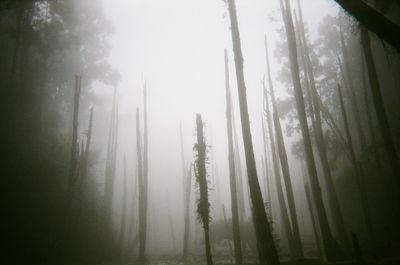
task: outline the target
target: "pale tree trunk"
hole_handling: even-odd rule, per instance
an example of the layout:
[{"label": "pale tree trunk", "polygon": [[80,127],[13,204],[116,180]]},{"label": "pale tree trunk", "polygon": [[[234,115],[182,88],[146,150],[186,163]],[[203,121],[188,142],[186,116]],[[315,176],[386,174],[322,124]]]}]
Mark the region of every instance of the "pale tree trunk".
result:
[{"label": "pale tree trunk", "polygon": [[295,202],[291,180],[290,172],[289,167],[285,146],[282,130],[278,115],[278,111],[276,102],[275,98],[274,89],[270,72],[269,56],[268,51],[267,42],[265,41],[266,56],[268,77],[268,81],[270,89],[273,111],[273,118],[277,143],[278,145],[278,151],[280,159],[283,176],[286,188],[286,195],[289,208],[290,215],[292,223],[293,241],[294,252],[293,255],[296,258],[303,258],[303,249],[301,241],[296,210]]},{"label": "pale tree trunk", "polygon": [[124,155],[123,166],[123,188],[122,207],[122,212],[120,228],[119,244],[121,257],[123,256],[124,252],[124,242],[126,231],[126,226],[127,206],[127,182],[126,163],[126,158]]},{"label": "pale tree trunk", "polygon": [[278,153],[276,149],[276,145],[271,117],[269,107],[268,96],[267,92],[264,86],[265,108],[265,112],[267,120],[271,150],[271,154],[274,168],[276,189],[280,211],[284,229],[287,239],[290,254],[292,258],[296,258],[296,248],[293,235],[286,204],[283,192],[281,180],[281,171],[279,165]]},{"label": "pale tree trunk", "polygon": [[115,88],[113,99],[110,122],[108,140],[106,160],[105,176],[104,195],[104,215],[108,222],[110,221],[111,217],[113,194],[114,187],[115,171],[114,163],[116,159],[114,158],[116,154],[115,147],[116,142],[117,134],[116,136],[117,131],[116,110],[116,90]]},{"label": "pale tree trunk", "polygon": [[228,157],[229,165],[230,185],[231,201],[232,219],[232,224],[233,240],[235,256],[235,264],[242,264],[243,261],[242,256],[241,244],[240,231],[239,219],[238,206],[237,195],[236,178],[235,163],[233,146],[232,125],[232,119],[231,115],[232,111],[231,100],[229,81],[229,71],[228,62],[227,51],[225,48],[225,73],[226,95],[226,109],[227,125],[228,147]]},{"label": "pale tree trunk", "polygon": [[191,189],[192,169],[192,164],[190,164],[189,169],[187,175],[187,179],[185,183],[185,203],[184,208],[185,206],[184,215],[185,213],[184,220],[184,232],[183,251],[183,255],[182,260],[185,262],[187,259],[187,257],[189,249],[189,242],[190,222],[190,205]]},{"label": "pale tree trunk", "polygon": [[257,243],[259,259],[260,264],[265,265],[263,264],[275,265],[280,263],[276,247],[275,246],[271,229],[265,210],[262,197],[261,191],[258,180],[253,148],[248,111],[247,103],[246,88],[244,79],[243,62],[236,10],[236,8],[234,0],[228,0],[231,29],[234,54],[235,61],[240,110],[242,127],[242,133],[246,158],[247,171],[252,207],[253,219]]},{"label": "pale tree trunk", "polygon": [[136,114],[136,127],[137,149],[138,173],[138,181],[139,203],[139,250],[138,259],[139,263],[144,263],[146,258],[145,254],[146,244],[146,228],[145,221],[144,196],[144,186],[145,188],[143,173],[143,162],[141,146],[140,116],[139,111],[137,107]]},{"label": "pale tree trunk", "polygon": [[285,0],[286,4],[286,9],[281,1],[282,16],[285,24],[286,33],[288,41],[289,54],[289,58],[294,89],[297,109],[303,140],[308,171],[310,180],[311,188],[315,202],[321,232],[327,258],[328,261],[333,261],[341,258],[341,253],[332,235],[323,201],[313,153],[312,148],[311,141],[305,109],[304,99],[299,76],[299,68],[297,58],[297,47],[290,8],[289,1]]},{"label": "pale tree trunk", "polygon": [[[391,168],[393,175],[397,182],[399,190],[400,188],[400,170],[399,159],[397,151],[392,136],[384,104],[383,98],[381,92],[375,65],[371,48],[370,39],[367,29],[365,27],[361,27],[361,39],[366,63],[370,86],[374,107],[377,115],[379,126],[380,132],[382,136],[385,148],[388,155],[389,164]],[[398,36],[394,36],[395,38],[400,39]]]},{"label": "pale tree trunk", "polygon": [[298,24],[298,32],[300,33],[299,42],[303,52],[303,58],[307,75],[305,76],[309,78],[308,94],[310,94],[312,99],[309,103],[313,105],[315,121],[314,130],[317,146],[325,178],[326,187],[330,209],[333,217],[337,235],[341,243],[347,248],[349,248],[349,244],[346,229],[344,224],[343,217],[337,196],[331,173],[327,152],[325,141],[322,128],[322,123],[319,96],[317,92],[311,59],[310,58],[310,52],[305,34],[303,18],[302,17],[300,2],[298,0],[299,10],[299,16],[300,20]]}]

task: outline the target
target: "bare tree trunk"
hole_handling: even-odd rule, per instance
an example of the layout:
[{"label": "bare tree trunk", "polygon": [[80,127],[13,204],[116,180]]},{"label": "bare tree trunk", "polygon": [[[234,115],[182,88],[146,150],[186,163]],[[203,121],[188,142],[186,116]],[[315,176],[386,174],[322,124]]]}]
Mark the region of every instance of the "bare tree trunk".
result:
[{"label": "bare tree trunk", "polygon": [[204,232],[205,238],[205,249],[206,253],[207,265],[213,265],[212,257],[211,252],[211,248],[209,234],[210,210],[210,205],[208,199],[208,191],[206,167],[206,144],[204,140],[203,131],[203,124],[200,113],[196,115],[197,138],[197,142],[195,146],[197,152],[197,156],[195,162],[195,171],[196,179],[199,185],[199,191],[200,197],[198,201],[197,210],[198,216],[201,221],[203,225]]},{"label": "bare tree trunk", "polygon": [[294,239],[290,222],[287,208],[283,192],[281,181],[281,171],[279,167],[278,152],[277,154],[276,145],[273,129],[269,107],[268,97],[268,93],[264,86],[265,107],[265,111],[264,109],[266,115],[269,134],[271,150],[271,154],[274,168],[276,189],[280,211],[284,229],[287,239],[290,254],[292,258],[296,258],[296,247],[294,243]]},{"label": "bare tree trunk", "polygon": [[187,174],[187,179],[185,183],[185,200],[184,205],[185,203],[184,215],[185,213],[184,222],[184,232],[183,251],[183,255],[182,260],[185,262],[187,259],[187,257],[189,249],[189,243],[190,223],[190,206],[191,188],[192,168],[192,164],[190,164],[188,173]]},{"label": "bare tree trunk", "polygon": [[298,115],[302,133],[307,165],[310,179],[311,186],[314,197],[320,227],[325,249],[326,256],[328,261],[332,261],[340,259],[341,254],[331,232],[328,221],[324,204],[323,203],[314,157],[312,149],[311,140],[305,110],[304,100],[299,75],[299,68],[297,58],[297,53],[296,42],[289,2],[288,0],[285,0],[286,4],[286,8],[285,9],[281,0],[282,15],[285,25],[286,33],[288,41],[289,54],[289,58],[291,69],[292,79],[294,87]]},{"label": "bare tree trunk", "polygon": [[245,222],[246,220],[246,211],[244,199],[243,178],[243,170],[241,162],[241,159],[239,151],[239,145],[238,141],[237,130],[235,122],[235,115],[231,96],[230,100],[232,108],[231,107],[232,113],[232,120],[233,134],[234,140],[235,164],[235,168],[237,175],[237,189],[238,201],[239,221],[241,222]]},{"label": "bare tree trunk", "polygon": [[303,58],[305,65],[305,70],[309,79],[308,95],[310,93],[312,100],[308,103],[313,105],[314,115],[315,119],[314,130],[317,146],[325,178],[326,187],[330,209],[334,220],[336,231],[340,241],[344,246],[348,248],[349,244],[346,229],[344,224],[343,217],[337,196],[331,173],[330,167],[328,159],[326,146],[322,128],[322,123],[319,96],[317,92],[311,59],[310,58],[310,53],[305,34],[303,18],[302,17],[300,1],[298,0],[299,12],[299,16],[300,20],[298,24],[298,30],[300,34],[299,43],[303,51]]},{"label": "bare tree trunk", "polygon": [[269,160],[269,156],[268,152],[267,143],[266,138],[267,140],[267,134],[265,126],[263,114],[261,112],[261,117],[263,141],[264,156],[265,180],[266,197],[265,200],[268,204],[268,208],[269,214],[267,211],[267,214],[270,219],[270,221],[273,220],[272,213],[272,207],[271,209],[272,204],[272,200],[270,184],[269,180],[272,176],[272,172],[270,171]]},{"label": "bare tree trunk", "polygon": [[273,109],[273,122],[274,120],[276,138],[278,146],[278,151],[280,159],[283,176],[285,182],[287,199],[289,210],[290,215],[292,223],[293,241],[294,252],[293,254],[295,258],[303,258],[303,250],[298,224],[295,202],[291,180],[290,172],[289,167],[281,126],[278,115],[278,111],[275,98],[274,89],[270,72],[269,56],[268,51],[267,43],[265,37],[265,42],[266,56],[268,76],[268,81],[270,89],[271,96]]},{"label": "bare tree trunk", "polygon": [[119,242],[120,253],[121,257],[123,256],[124,252],[124,241],[126,232],[126,226],[127,206],[127,183],[126,164],[126,158],[124,155],[123,166],[123,172],[124,170],[123,177],[123,189],[122,208],[122,212],[120,229]]},{"label": "bare tree trunk", "polygon": [[233,240],[235,255],[235,264],[242,264],[243,261],[242,256],[241,244],[240,231],[239,219],[238,206],[236,186],[236,178],[235,163],[233,146],[232,125],[232,119],[231,115],[232,111],[230,90],[229,81],[229,71],[228,62],[227,51],[225,48],[225,72],[226,94],[226,109],[227,125],[228,147],[228,157],[229,165],[230,185],[231,201],[232,219],[232,224]]},{"label": "bare tree trunk", "polygon": [[323,256],[321,248],[321,244],[318,233],[317,228],[314,211],[312,205],[312,203],[310,191],[307,185],[305,185],[305,191],[308,207],[310,212],[310,216],[312,223],[313,230],[316,243],[316,245],[319,257],[320,257],[322,260]]},{"label": "bare tree trunk", "polygon": [[110,126],[109,130],[107,151],[106,160],[105,178],[104,195],[104,215],[108,223],[111,219],[112,205],[114,186],[115,176],[116,159],[117,137],[117,133],[118,129],[116,99],[116,88],[114,92],[112,108],[111,113]]},{"label": "bare tree trunk", "polygon": [[[391,131],[387,117],[383,99],[381,94],[380,87],[377,74],[372,52],[371,48],[370,39],[367,29],[365,27],[361,27],[361,38],[367,69],[374,106],[378,119],[380,132],[382,136],[385,148],[388,155],[389,164],[400,190],[400,170],[399,159],[392,136]],[[398,35],[393,37],[399,40]],[[400,44],[399,47],[400,50]]]},{"label": "bare tree trunk", "polygon": [[360,194],[362,210],[363,210],[366,228],[371,240],[372,246],[375,247],[375,237],[374,232],[372,226],[370,210],[368,203],[368,198],[365,189],[365,185],[363,179],[362,169],[358,161],[357,161],[353,147],[352,138],[350,132],[349,125],[345,108],[341,88],[338,84],[339,99],[344,123],[346,132],[347,140],[347,144],[349,148],[351,157],[351,161],[355,172],[355,178]]},{"label": "bare tree trunk", "polygon": [[[230,241],[228,238],[226,241],[228,246],[230,257],[231,264],[233,264],[234,263],[233,258],[233,252],[231,244],[230,245]],[[225,226],[228,227],[230,226],[226,216],[226,213],[224,204],[222,204],[222,210]],[[237,262],[236,262],[236,264],[242,264]]]},{"label": "bare tree trunk", "polygon": [[146,84],[144,84],[143,95],[144,105],[143,117],[144,121],[143,146],[143,234],[144,232],[143,239],[143,246],[145,246],[147,237],[147,220],[148,198],[148,131],[147,108],[147,89]]},{"label": "bare tree trunk", "polygon": [[140,119],[139,110],[137,107],[136,114],[136,126],[137,148],[138,174],[138,178],[139,206],[139,252],[138,259],[139,263],[144,263],[146,258],[145,254],[146,244],[146,227],[145,223],[146,221],[145,217],[144,200],[144,191],[145,183],[144,185],[143,167],[143,163],[141,145]]},{"label": "bare tree trunk", "polygon": [[71,190],[76,181],[77,177],[77,161],[78,163],[77,156],[77,142],[78,132],[77,134],[78,126],[79,103],[81,88],[81,81],[82,77],[76,75],[75,78],[75,91],[74,95],[73,114],[73,118],[72,139],[70,159],[69,175],[68,184],[68,190],[72,191]]},{"label": "bare tree trunk", "polygon": [[397,37],[400,36],[400,27],[391,21],[384,15],[378,11],[362,0],[334,0],[351,15],[356,18],[359,22],[371,31],[390,44],[400,53],[400,38]]},{"label": "bare tree trunk", "polygon": [[229,11],[231,26],[232,38],[235,62],[240,109],[242,128],[242,133],[246,158],[247,171],[248,175],[248,180],[252,205],[253,220],[255,229],[260,264],[263,265],[267,263],[270,265],[275,265],[280,263],[277,251],[274,242],[269,222],[265,210],[258,180],[256,166],[254,157],[253,146],[250,127],[247,103],[246,88],[244,79],[243,62],[238,24],[236,12],[236,8],[234,0],[228,0]]}]

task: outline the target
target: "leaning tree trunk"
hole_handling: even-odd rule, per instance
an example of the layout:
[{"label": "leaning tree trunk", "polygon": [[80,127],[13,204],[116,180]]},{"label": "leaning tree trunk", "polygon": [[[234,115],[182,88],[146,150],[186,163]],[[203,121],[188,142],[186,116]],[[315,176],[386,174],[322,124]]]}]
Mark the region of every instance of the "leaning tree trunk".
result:
[{"label": "leaning tree trunk", "polygon": [[258,180],[253,148],[248,111],[245,81],[244,79],[243,62],[236,10],[236,8],[234,0],[228,0],[229,11],[231,27],[233,47],[234,53],[239,100],[242,128],[242,133],[244,144],[244,148],[245,152],[249,186],[252,205],[253,220],[255,229],[260,264],[264,265],[267,263],[271,265],[279,264],[279,259],[276,247],[275,246],[271,229],[264,207],[261,191]]},{"label": "leaning tree trunk", "polygon": [[334,0],[341,6],[345,9],[348,13],[354,17],[365,27],[393,46],[400,53],[400,38],[397,36],[400,36],[400,27],[391,21],[384,15],[362,0]]},{"label": "leaning tree trunk", "polygon": [[353,166],[355,174],[355,178],[357,186],[359,190],[361,201],[361,206],[363,211],[366,228],[371,240],[372,246],[375,247],[375,239],[374,232],[372,226],[370,208],[368,204],[368,197],[365,190],[365,184],[363,178],[362,170],[358,160],[357,162],[355,153],[353,148],[353,144],[346,112],[343,99],[342,92],[340,85],[338,85],[338,91],[340,103],[341,110],[344,124],[347,138],[347,145],[349,149],[350,153],[351,162]]},{"label": "leaning tree trunk", "polygon": [[320,258],[321,258],[322,260],[323,256],[321,248],[321,244],[318,233],[317,228],[316,220],[316,216],[315,216],[312,204],[311,196],[309,188],[307,184],[305,184],[304,189],[305,187],[305,191],[307,203],[310,212],[310,216],[312,223],[313,231],[316,243],[317,250]]},{"label": "leaning tree trunk", "polygon": [[195,150],[197,151],[197,156],[195,162],[195,169],[196,181],[198,182],[200,198],[199,197],[197,208],[197,214],[203,225],[205,240],[205,249],[206,253],[207,265],[213,265],[209,233],[210,213],[210,205],[208,199],[208,188],[206,168],[206,144],[204,139],[203,130],[203,124],[200,113],[196,115],[197,138],[197,142],[195,146]]},{"label": "leaning tree trunk", "polygon": [[280,211],[284,229],[287,239],[290,254],[292,258],[296,258],[296,250],[295,241],[293,235],[286,204],[283,192],[281,180],[281,171],[279,167],[278,152],[277,154],[276,146],[271,118],[269,107],[268,96],[267,92],[264,86],[265,107],[265,111],[264,109],[266,115],[270,141],[271,150],[271,154],[274,168],[276,189]]},{"label": "leaning tree trunk", "polygon": [[313,106],[315,123],[313,127],[314,129],[318,152],[319,154],[324,174],[327,191],[329,207],[332,213],[337,234],[341,243],[346,247],[349,247],[349,244],[346,230],[343,219],[342,213],[333,181],[330,168],[329,163],[325,141],[322,128],[322,123],[319,96],[317,92],[312,64],[310,57],[310,53],[305,33],[304,24],[299,0],[298,0],[299,12],[299,17],[298,30],[300,34],[299,43],[302,50],[305,69],[305,78],[309,78],[308,83],[308,93],[311,97],[309,104]]},{"label": "leaning tree trunk", "polygon": [[273,112],[273,118],[277,143],[278,145],[278,151],[280,159],[283,176],[286,188],[286,194],[292,225],[294,253],[293,253],[295,258],[303,258],[303,249],[301,241],[296,210],[295,202],[291,180],[290,172],[289,167],[285,146],[282,130],[278,115],[278,111],[276,102],[275,98],[274,89],[270,72],[269,56],[268,51],[267,43],[265,38],[266,59],[267,63],[268,79],[270,90],[272,102]]},{"label": "leaning tree trunk", "polygon": [[288,42],[290,66],[295,95],[297,109],[303,140],[307,165],[309,173],[311,187],[314,197],[321,232],[324,244],[326,256],[328,261],[338,260],[340,255],[340,251],[332,235],[323,201],[314,158],[305,110],[304,100],[299,75],[299,68],[297,58],[297,47],[290,8],[289,1],[285,0],[286,4],[286,8],[285,9],[281,0],[281,9],[286,31]]},{"label": "leaning tree trunk", "polygon": [[241,244],[240,231],[239,219],[238,206],[236,184],[236,178],[235,165],[233,145],[232,126],[232,119],[231,115],[232,111],[231,100],[229,81],[229,71],[228,62],[227,51],[225,48],[225,72],[226,94],[226,109],[227,125],[228,147],[228,157],[229,165],[230,185],[231,201],[232,219],[232,224],[233,240],[235,256],[235,264],[242,264],[243,261],[242,256]]},{"label": "leaning tree trunk", "polygon": [[[373,100],[374,107],[377,115],[379,126],[380,132],[382,136],[385,148],[388,155],[389,164],[398,184],[398,188],[400,189],[400,170],[399,159],[392,136],[384,104],[383,98],[381,94],[379,82],[371,48],[370,39],[368,32],[366,28],[361,26],[361,38],[367,69],[370,85],[371,92]],[[392,36],[400,42],[400,39],[397,34],[396,36]],[[400,50],[400,44],[399,47]]]}]

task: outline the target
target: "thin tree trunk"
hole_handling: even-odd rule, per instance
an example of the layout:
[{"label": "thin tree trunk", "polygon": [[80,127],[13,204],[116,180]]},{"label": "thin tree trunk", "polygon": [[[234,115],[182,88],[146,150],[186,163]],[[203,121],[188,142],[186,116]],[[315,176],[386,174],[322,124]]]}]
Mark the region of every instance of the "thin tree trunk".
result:
[{"label": "thin tree trunk", "polygon": [[148,131],[147,108],[147,91],[146,82],[144,85],[143,93],[144,107],[143,116],[144,122],[143,145],[143,234],[144,232],[143,239],[143,246],[145,246],[147,237],[147,220],[148,198]]},{"label": "thin tree trunk", "polygon": [[313,230],[316,243],[317,250],[318,254],[321,259],[323,258],[323,256],[321,248],[321,244],[318,233],[317,228],[314,211],[312,205],[312,203],[310,191],[307,185],[305,185],[305,191],[307,202],[308,207],[310,212],[310,216],[312,223]]},{"label": "thin tree trunk", "polygon": [[[231,264],[233,264],[234,263],[233,258],[233,252],[231,244],[230,245],[230,241],[228,238],[226,241],[228,246],[230,257]],[[230,226],[226,216],[226,213],[224,204],[222,204],[222,210],[225,226],[228,227]],[[236,262],[236,264],[242,264],[237,262]]]},{"label": "thin tree trunk", "polygon": [[378,11],[362,0],[335,0],[338,4],[344,8],[348,13],[354,17],[363,25],[371,31],[390,44],[400,53],[400,38],[397,36],[400,36],[400,27],[391,21],[384,15]]},{"label": "thin tree trunk", "polygon": [[231,100],[229,81],[229,72],[227,51],[225,48],[225,73],[226,95],[226,109],[227,125],[228,147],[228,157],[229,165],[230,185],[231,203],[232,217],[232,224],[233,240],[235,255],[235,264],[242,264],[243,261],[242,256],[240,230],[239,220],[238,205],[237,197],[236,180],[235,161],[234,157],[232,129],[232,119],[231,115],[232,111]]},{"label": "thin tree trunk", "polygon": [[138,178],[139,206],[139,252],[138,259],[139,263],[144,263],[146,258],[145,256],[146,242],[146,228],[145,221],[144,196],[144,186],[145,188],[143,173],[143,162],[141,146],[140,118],[139,112],[139,108],[137,108],[136,113],[136,126],[137,148],[138,174]]},{"label": "thin tree trunk", "polygon": [[126,227],[127,204],[127,183],[126,164],[126,158],[124,155],[123,166],[123,189],[122,208],[122,212],[120,230],[119,242],[120,252],[121,257],[123,256],[124,248],[124,242]]},{"label": "thin tree trunk", "polygon": [[282,15],[285,25],[286,33],[288,41],[289,54],[289,58],[291,69],[292,79],[294,87],[298,115],[302,133],[307,165],[309,173],[310,181],[315,202],[320,227],[325,249],[326,256],[328,261],[332,261],[340,259],[341,254],[331,232],[328,221],[325,208],[323,201],[314,158],[305,110],[305,106],[303,96],[299,75],[299,68],[297,58],[297,53],[296,42],[289,2],[288,0],[285,0],[286,4],[286,8],[285,9],[281,0]]},{"label": "thin tree trunk", "polygon": [[239,221],[241,222],[245,222],[246,220],[246,211],[244,199],[243,178],[243,174],[240,154],[239,151],[239,145],[236,125],[235,120],[235,114],[233,106],[232,97],[231,95],[230,102],[231,102],[232,118],[233,136],[234,140],[235,164],[236,167],[235,170],[237,174],[237,189],[238,201]]},{"label": "thin tree trunk", "polygon": [[310,57],[310,53],[305,33],[304,24],[302,16],[300,1],[298,0],[299,12],[299,16],[300,20],[298,26],[300,35],[299,39],[299,43],[303,51],[305,63],[305,70],[309,79],[309,94],[311,94],[312,101],[309,103],[313,105],[315,121],[314,130],[317,146],[325,178],[326,187],[330,209],[334,220],[336,231],[340,241],[344,246],[348,248],[349,244],[346,229],[344,224],[343,217],[336,192],[331,173],[327,152],[325,141],[322,128],[321,111],[320,109],[319,96],[316,89],[314,73]]},{"label": "thin tree trunk", "polygon": [[114,92],[112,108],[111,113],[110,126],[109,131],[107,151],[106,162],[105,176],[104,197],[104,215],[108,223],[111,220],[112,206],[114,187],[115,176],[116,160],[117,137],[118,125],[117,118],[116,95],[116,88]]},{"label": "thin tree trunk", "polygon": [[196,115],[197,139],[197,143],[195,147],[197,154],[195,167],[196,179],[199,185],[199,191],[200,197],[198,201],[197,210],[198,215],[203,225],[204,232],[205,238],[205,246],[207,265],[213,265],[212,257],[211,252],[211,248],[209,234],[210,210],[210,205],[208,199],[208,189],[206,167],[206,145],[204,140],[203,131],[203,124],[200,113]]},{"label": "thin tree trunk", "polygon": [[269,56],[268,51],[267,42],[265,42],[266,56],[268,76],[268,81],[270,89],[271,96],[273,109],[273,122],[274,120],[276,138],[278,146],[278,151],[280,159],[283,176],[286,188],[286,195],[289,208],[289,211],[292,223],[293,240],[294,254],[293,252],[295,258],[303,258],[303,249],[299,229],[294,196],[293,191],[288,161],[285,146],[282,130],[278,115],[278,111],[276,102],[275,98],[274,89],[270,72]]},{"label": "thin tree trunk", "polygon": [[[396,179],[399,190],[400,188],[400,170],[399,159],[392,136],[384,104],[383,98],[381,92],[375,65],[371,48],[370,39],[368,32],[365,27],[361,27],[361,38],[369,80],[371,92],[373,100],[375,110],[377,115],[379,126],[380,132],[382,136],[385,148],[388,155],[389,164],[391,168],[393,175]],[[393,37],[399,40],[398,35]]]},{"label": "thin tree trunk", "polygon": [[371,240],[372,246],[375,247],[375,237],[373,229],[371,220],[370,209],[368,203],[368,198],[365,189],[363,178],[362,170],[360,165],[356,158],[353,146],[352,138],[350,132],[349,125],[345,108],[341,88],[338,84],[338,90],[341,109],[346,132],[347,140],[347,144],[350,150],[351,157],[351,161],[355,172],[355,179],[360,193],[362,210],[363,210],[365,223],[368,234]]},{"label": "thin tree trunk", "polygon": [[192,164],[190,164],[186,179],[187,179],[185,183],[186,184],[185,189],[185,205],[184,215],[185,213],[184,222],[184,232],[183,251],[183,256],[182,260],[185,262],[187,259],[189,248],[189,243],[190,223],[190,205],[191,189],[192,169]]},{"label": "thin tree trunk", "polygon": [[246,158],[247,171],[248,175],[248,180],[252,205],[253,220],[255,229],[258,250],[259,260],[261,265],[268,263],[270,265],[275,265],[280,263],[277,251],[274,242],[270,225],[265,211],[261,191],[258,180],[256,166],[254,156],[252,139],[251,134],[247,103],[246,88],[244,79],[243,62],[236,10],[236,8],[234,0],[228,0],[229,11],[231,27],[233,47],[234,53],[239,100],[242,128],[242,133]]},{"label": "thin tree trunk", "polygon": [[281,171],[279,167],[278,153],[276,149],[276,144],[273,129],[269,107],[268,97],[268,93],[264,86],[265,107],[265,111],[266,115],[269,134],[271,150],[271,154],[273,162],[274,169],[275,175],[275,182],[278,200],[279,205],[280,207],[280,211],[285,233],[286,234],[289,250],[292,258],[296,258],[296,247],[294,243],[294,239],[290,222],[287,208],[283,192],[281,181]]}]

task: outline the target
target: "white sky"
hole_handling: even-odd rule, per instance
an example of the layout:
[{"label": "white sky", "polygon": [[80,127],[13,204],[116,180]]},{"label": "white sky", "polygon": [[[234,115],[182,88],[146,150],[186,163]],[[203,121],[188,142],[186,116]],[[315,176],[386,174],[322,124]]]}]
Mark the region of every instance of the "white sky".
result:
[{"label": "white sky", "polygon": [[[150,193],[159,195],[151,197],[150,202],[155,207],[164,207],[160,202],[165,199],[166,189],[170,194],[170,202],[176,202],[180,209],[181,175],[179,140],[179,121],[183,123],[186,162],[191,162],[193,155],[191,149],[194,143],[195,113],[200,112],[206,125],[206,134],[215,154],[215,159],[218,163],[221,186],[228,187],[227,152],[225,110],[225,90],[223,49],[227,47],[229,52],[231,83],[235,104],[237,106],[237,96],[229,22],[225,5],[222,0],[103,0],[106,17],[111,20],[115,28],[115,33],[111,38],[112,49],[110,61],[123,77],[119,86],[119,100],[128,123],[121,133],[123,141],[122,150],[133,156],[135,150],[133,129],[134,119],[132,112],[142,101],[142,84],[144,79],[148,84],[150,180]],[[260,116],[262,105],[261,80],[265,72],[264,33],[268,36],[273,76],[278,68],[273,53],[275,48],[276,28],[282,26],[278,0],[236,0],[243,53],[249,108],[257,162],[259,162],[262,151]],[[337,12],[337,6],[331,0],[302,0],[304,17],[311,30],[311,35],[315,36],[318,24],[324,16]],[[221,200],[229,207],[229,188],[226,188]],[[277,22],[271,23],[269,19],[272,15]],[[238,113],[236,110],[237,125],[240,125]],[[180,211],[172,209],[173,213],[180,215]],[[296,176],[296,168],[292,168],[292,173]],[[285,90],[276,83],[277,89]],[[278,95],[284,95],[283,91],[278,91]],[[176,231],[181,229],[176,225]],[[287,144],[289,151],[291,147]]]}]

